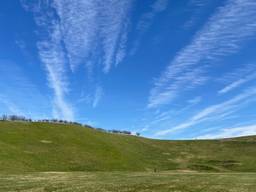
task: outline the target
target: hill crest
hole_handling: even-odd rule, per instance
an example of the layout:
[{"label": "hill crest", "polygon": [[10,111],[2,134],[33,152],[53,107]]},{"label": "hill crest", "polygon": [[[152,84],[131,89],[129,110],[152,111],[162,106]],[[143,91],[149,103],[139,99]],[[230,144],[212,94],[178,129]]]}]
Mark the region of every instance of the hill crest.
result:
[{"label": "hill crest", "polygon": [[161,171],[174,170],[207,171],[211,171],[215,172],[222,171],[238,171],[251,172],[256,171],[256,136],[217,140],[170,141],[156,140],[133,136],[117,134],[111,134],[99,131],[94,129],[82,127],[78,125],[63,125],[63,124],[7,122],[0,122],[0,170],[8,172],[51,171],[152,171],[157,170]]}]

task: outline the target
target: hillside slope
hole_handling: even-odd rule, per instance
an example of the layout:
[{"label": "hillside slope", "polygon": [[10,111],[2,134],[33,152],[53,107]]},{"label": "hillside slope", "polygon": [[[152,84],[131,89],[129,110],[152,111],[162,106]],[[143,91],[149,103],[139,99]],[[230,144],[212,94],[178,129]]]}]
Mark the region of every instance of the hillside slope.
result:
[{"label": "hillside slope", "polygon": [[155,169],[159,171],[166,170],[185,170],[208,171],[238,171],[251,172],[256,171],[256,137],[248,137],[224,140],[204,141],[166,141],[154,140],[130,136],[105,133],[93,129],[81,127],[76,125],[69,125],[38,123],[6,122],[0,122],[0,171],[5,172],[51,171],[151,171]]}]

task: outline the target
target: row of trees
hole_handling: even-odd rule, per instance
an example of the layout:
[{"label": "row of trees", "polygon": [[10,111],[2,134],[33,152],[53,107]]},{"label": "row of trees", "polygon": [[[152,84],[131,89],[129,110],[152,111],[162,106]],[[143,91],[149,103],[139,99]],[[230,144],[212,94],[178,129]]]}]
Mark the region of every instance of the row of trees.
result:
[{"label": "row of trees", "polygon": [[[53,123],[68,124],[78,125],[82,126],[84,125],[83,124],[75,122],[65,120],[53,119],[44,119],[36,121],[39,122]],[[83,126],[88,126],[89,125],[85,125]]]},{"label": "row of trees", "polygon": [[[77,125],[83,126],[85,127],[95,129],[99,131],[111,133],[118,134],[132,135],[132,132],[128,131],[116,130],[107,130],[100,128],[95,128],[89,125],[85,124],[83,124],[76,122],[69,121],[56,119],[47,119],[37,120],[33,120],[29,118],[23,117],[25,116],[13,115],[3,115],[1,116],[0,117],[0,121],[15,121],[32,122],[37,122],[54,123],[64,124]],[[140,133],[136,133],[137,136],[140,136]]]},{"label": "row of trees", "polygon": [[11,115],[2,115],[0,118],[0,120],[5,121],[21,121],[32,122],[32,119],[24,117],[25,116]]},{"label": "row of trees", "polygon": [[37,122],[54,123],[67,124],[78,125],[92,128],[91,126],[83,124],[76,122],[63,120],[55,119],[47,119],[37,120],[33,120],[29,118],[24,117],[26,116],[12,115],[4,115],[0,116],[0,121],[16,121],[33,122]]},{"label": "row of trees", "polygon": [[[95,128],[98,130],[104,132],[112,133],[117,134],[119,134],[132,135],[133,133],[129,131],[123,130],[115,130],[117,129],[111,130],[107,130],[100,128]],[[136,136],[140,136],[140,133],[136,132],[138,133],[135,133]]]}]

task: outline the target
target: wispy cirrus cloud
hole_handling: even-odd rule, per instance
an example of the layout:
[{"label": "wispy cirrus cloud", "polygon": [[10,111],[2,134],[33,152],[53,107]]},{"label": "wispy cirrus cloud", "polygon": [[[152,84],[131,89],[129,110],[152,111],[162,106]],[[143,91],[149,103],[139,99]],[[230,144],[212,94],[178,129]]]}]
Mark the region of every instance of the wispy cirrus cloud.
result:
[{"label": "wispy cirrus cloud", "polygon": [[141,129],[141,132],[148,131],[149,129],[153,129],[157,127],[159,128],[162,127],[170,126],[170,124],[171,124],[175,125],[175,121],[179,118],[176,117],[181,117],[182,115],[191,111],[193,111],[193,107],[194,107],[200,103],[204,99],[200,96],[196,96],[191,99],[187,100],[185,105],[177,105],[172,107],[172,109],[162,111],[158,109],[148,118],[142,119],[142,125],[139,126],[144,128]]},{"label": "wispy cirrus cloud", "polygon": [[208,2],[203,0],[190,0],[189,3],[191,5],[198,6],[196,7],[201,7],[205,6]]},{"label": "wispy cirrus cloud", "polygon": [[251,81],[256,79],[256,69],[255,65],[251,64],[246,64],[248,65],[245,65],[241,68],[234,70],[234,71],[227,74],[221,79],[220,80],[220,81],[224,81],[226,84],[226,86],[218,91],[218,94],[225,94],[247,83]]},{"label": "wispy cirrus cloud", "polygon": [[24,7],[33,12],[35,21],[38,27],[38,37],[39,39],[37,43],[38,52],[41,62],[44,64],[47,75],[48,82],[54,93],[53,106],[53,115],[58,118],[63,118],[69,120],[74,120],[74,113],[71,105],[66,101],[65,97],[69,90],[69,84],[67,76],[67,64],[66,59],[65,50],[63,46],[63,37],[62,33],[61,26],[58,19],[55,15],[55,12],[53,8],[51,3],[47,1],[38,1],[32,3],[28,1],[21,1]]},{"label": "wispy cirrus cloud", "polygon": [[[127,19],[129,15],[133,1],[131,0],[126,1],[112,0],[105,1],[99,1],[100,9],[100,15],[101,21],[99,21],[100,25],[100,30],[99,30],[102,41],[103,48],[104,54],[104,67],[103,69],[106,74],[111,68],[112,64],[117,64],[121,62],[125,55],[125,50],[127,38],[129,20]],[[116,59],[116,54],[118,54]]]},{"label": "wispy cirrus cloud", "polygon": [[134,42],[134,44],[130,52],[133,56],[139,47],[140,41],[143,35],[151,26],[156,15],[160,13],[165,11],[168,7],[169,1],[167,0],[155,0],[153,4],[150,6],[150,10],[143,14],[142,15],[139,20],[137,24],[136,29],[138,32],[137,38]]},{"label": "wispy cirrus cloud", "polygon": [[0,103],[4,104],[8,110],[10,114],[21,115],[25,115],[25,112],[20,109],[17,105],[4,96],[2,95],[0,95]]},{"label": "wispy cirrus cloud", "polygon": [[256,89],[254,88],[250,88],[238,95],[228,100],[221,103],[209,106],[194,115],[186,121],[172,128],[164,130],[158,131],[155,136],[163,136],[174,132],[180,130],[186,129],[203,122],[206,122],[214,120],[219,120],[219,121],[223,118],[232,114],[238,111],[242,107],[248,103],[255,101]]},{"label": "wispy cirrus cloud", "polygon": [[256,124],[252,124],[252,125],[243,126],[235,127],[225,128],[218,131],[214,133],[202,135],[196,138],[199,139],[215,139],[230,138],[244,136],[256,135]]},{"label": "wispy cirrus cloud", "polygon": [[[72,1],[65,0],[61,1],[46,1],[38,0],[33,2],[25,0],[20,0],[24,8],[33,12],[38,29],[38,53],[42,62],[45,66],[49,85],[54,91],[54,95],[53,112],[56,117],[70,120],[74,120],[74,107],[67,101],[67,97],[70,92],[70,84],[69,77],[71,71],[74,72],[82,64],[88,67],[88,70],[91,74],[95,65],[101,63],[103,73],[108,73],[113,66],[118,64],[124,59],[126,52],[126,46],[129,23],[129,14],[132,7],[133,0],[124,1],[114,0],[108,0],[104,1],[98,0],[90,0],[86,1],[82,0]],[[98,90],[93,103],[93,108],[97,105],[102,95]]]},{"label": "wispy cirrus cloud", "polygon": [[155,87],[151,90],[150,95],[148,106],[150,108],[155,107],[161,104],[167,104],[172,100],[176,98],[180,91],[180,89],[189,90],[194,88],[205,83],[208,79],[208,77],[202,75],[203,71],[202,69],[196,69],[194,70],[185,72],[180,76],[176,76],[173,78],[173,83],[169,82],[170,85],[166,84],[166,83],[158,82],[155,83]]},{"label": "wispy cirrus cloud", "polygon": [[[242,44],[246,39],[254,37],[256,33],[256,19],[251,19],[256,17],[256,2],[253,0],[228,0],[225,5],[219,8],[200,31],[196,34],[191,43],[179,52],[167,68],[155,82],[150,94],[148,105],[150,107],[156,107],[160,105],[169,103],[174,99],[182,92],[188,90],[188,86],[194,85],[194,87],[204,84],[204,82],[198,83],[198,79],[203,78],[207,78],[207,70],[215,64],[208,64],[220,58],[234,53],[238,51]],[[188,78],[187,76],[188,72],[192,76],[197,76],[197,78]]]},{"label": "wispy cirrus cloud", "polygon": [[204,12],[209,4],[213,3],[213,1],[197,0],[192,0],[188,1],[188,11],[191,12],[192,12],[192,16],[186,21],[184,25],[185,29],[187,29],[193,27],[198,21],[198,20],[202,18],[201,14]]},{"label": "wispy cirrus cloud", "polygon": [[[28,76],[29,72],[21,66],[10,60],[0,60],[0,91],[1,89],[0,98],[0,104],[2,103],[6,108],[8,110],[2,113],[10,113],[18,115],[24,115],[35,118],[48,112],[50,104],[47,96],[42,93],[38,88],[35,83],[33,78]],[[32,69],[28,68],[26,69]]]},{"label": "wispy cirrus cloud", "polygon": [[128,30],[129,19],[129,15],[133,0],[124,1],[114,0],[108,0],[104,1],[96,0],[87,0],[67,1],[69,0],[59,1],[55,0],[53,6],[56,10],[59,17],[61,29],[71,68],[74,71],[78,65],[88,61],[93,55],[96,48],[102,47],[103,57],[102,55],[103,65],[103,72],[108,73],[112,66],[121,62],[125,56],[125,53]]},{"label": "wispy cirrus cloud", "polygon": [[256,73],[253,73],[243,78],[237,80],[226,86],[222,89],[217,92],[220,94],[224,94],[229,92],[246,83],[252,80],[256,79]]},{"label": "wispy cirrus cloud", "polygon": [[82,0],[74,1],[63,0],[61,1],[53,1],[52,7],[55,9],[59,18],[59,25],[62,37],[65,44],[65,48],[67,49],[67,57],[68,57],[71,69],[74,70],[88,58],[93,51],[96,48],[92,46],[97,35],[96,30],[97,32],[97,26],[96,22],[97,16],[97,10],[95,10],[95,2],[91,1],[80,1]]},{"label": "wispy cirrus cloud", "polygon": [[155,1],[150,7],[150,11],[147,12],[143,14],[137,26],[137,30],[141,31],[140,32],[140,33],[144,33],[150,26],[151,25],[156,14],[160,13],[166,10],[168,6],[169,1],[167,0],[155,0]]},{"label": "wispy cirrus cloud", "polygon": [[104,93],[102,87],[99,87],[99,85],[96,89],[94,97],[92,104],[93,108],[97,107]]},{"label": "wispy cirrus cloud", "polygon": [[189,100],[188,101],[189,104],[195,105],[201,102],[202,101],[202,97],[201,96],[197,96]]},{"label": "wispy cirrus cloud", "polygon": [[63,47],[61,45],[61,34],[60,29],[58,23],[54,23],[50,31],[47,25],[46,27],[49,35],[47,39],[42,40],[38,42],[38,50],[41,61],[44,63],[47,74],[48,81],[50,86],[54,91],[54,115],[59,118],[63,118],[69,120],[74,120],[74,113],[71,105],[65,100],[65,96],[69,90],[69,83],[68,83],[65,58]]}]

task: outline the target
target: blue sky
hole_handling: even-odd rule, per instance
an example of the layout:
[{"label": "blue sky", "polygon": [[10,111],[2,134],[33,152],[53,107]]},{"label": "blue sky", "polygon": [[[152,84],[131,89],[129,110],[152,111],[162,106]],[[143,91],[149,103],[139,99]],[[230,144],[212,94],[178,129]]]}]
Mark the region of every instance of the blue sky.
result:
[{"label": "blue sky", "polygon": [[149,0],[145,1],[127,0],[123,1],[117,0],[58,0],[49,1],[37,0],[0,1],[0,109],[1,114],[17,114],[36,119],[55,118],[76,121],[107,129],[117,129],[138,132],[147,137],[166,139],[219,138],[256,134],[256,43],[256,0],[217,0],[213,1],[197,0]]}]

